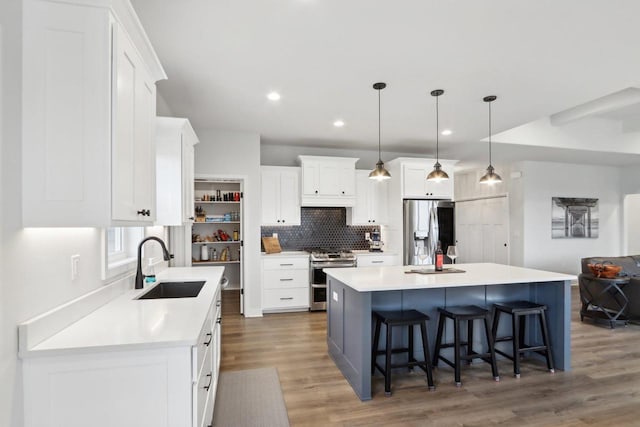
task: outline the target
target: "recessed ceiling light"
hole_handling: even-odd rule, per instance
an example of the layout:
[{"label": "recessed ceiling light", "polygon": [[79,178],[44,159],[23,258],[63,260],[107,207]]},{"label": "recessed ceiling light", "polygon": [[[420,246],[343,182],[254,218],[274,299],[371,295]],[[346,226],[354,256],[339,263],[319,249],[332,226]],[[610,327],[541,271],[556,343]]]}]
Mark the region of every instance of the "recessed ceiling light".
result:
[{"label": "recessed ceiling light", "polygon": [[272,101],[277,101],[281,99],[281,95],[278,93],[274,91],[275,92],[270,92],[267,96],[268,99]]},{"label": "recessed ceiling light", "polygon": [[341,120],[337,120],[332,124],[336,127],[341,128],[339,127],[344,127],[345,123],[345,122]]},{"label": "recessed ceiling light", "polygon": [[447,136],[452,134],[452,131],[448,129],[446,129],[441,132],[442,135]]}]

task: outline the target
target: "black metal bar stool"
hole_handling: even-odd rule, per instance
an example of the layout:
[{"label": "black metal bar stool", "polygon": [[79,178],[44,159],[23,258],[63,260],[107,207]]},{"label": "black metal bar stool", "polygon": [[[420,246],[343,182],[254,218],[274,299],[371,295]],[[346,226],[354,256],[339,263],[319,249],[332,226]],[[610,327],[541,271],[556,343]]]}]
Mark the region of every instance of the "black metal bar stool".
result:
[{"label": "black metal bar stool", "polygon": [[[456,306],[444,308],[438,308],[439,314],[438,328],[433,363],[435,368],[440,360],[454,368],[454,372],[456,386],[461,386],[461,361],[465,360],[470,362],[474,359],[479,358],[486,362],[491,364],[493,377],[495,381],[499,381],[499,376],[494,349],[493,337],[490,332],[489,317],[489,311],[483,308],[472,305],[466,306]],[[473,325],[475,320],[483,320],[488,349],[488,352],[478,353],[473,350]],[[443,332],[446,319],[453,319],[454,329],[454,343],[443,342]],[[454,347],[454,363],[440,354],[441,349]],[[461,341],[461,322],[467,321],[467,341]],[[466,347],[466,354],[462,356],[461,351],[463,346]]]},{"label": "black metal bar stool", "polygon": [[[520,356],[526,352],[535,352],[545,356],[548,368],[551,373],[555,372],[553,362],[546,319],[546,305],[538,304],[527,301],[514,301],[512,302],[504,302],[493,304],[494,316],[492,328],[492,333],[495,343],[508,341],[512,341],[512,354],[508,354],[500,350],[496,349],[497,353],[513,361],[514,376],[520,378]],[[529,345],[525,344],[525,338],[526,320],[528,315],[537,315],[540,323],[543,345]],[[501,313],[512,315],[512,335],[508,336],[498,337],[497,332]]]},{"label": "black metal bar stool", "polygon": [[[376,368],[385,376],[385,395],[390,396],[391,369],[395,368],[406,367],[410,369],[417,365],[426,372],[429,389],[435,389],[433,381],[431,362],[429,351],[426,323],[430,319],[428,315],[415,310],[405,310],[403,311],[374,311],[373,314],[376,322],[372,352],[371,372],[374,373]],[[392,332],[394,326],[408,326],[408,347],[405,347],[393,349]],[[413,326],[420,325],[424,361],[419,361],[414,358]],[[391,358],[392,354],[401,353],[408,353],[408,359],[407,363],[395,364],[391,365]],[[386,326],[386,340],[385,349],[381,350],[378,349],[381,325],[383,322]],[[376,361],[378,355],[385,354],[385,364],[383,369]]]}]

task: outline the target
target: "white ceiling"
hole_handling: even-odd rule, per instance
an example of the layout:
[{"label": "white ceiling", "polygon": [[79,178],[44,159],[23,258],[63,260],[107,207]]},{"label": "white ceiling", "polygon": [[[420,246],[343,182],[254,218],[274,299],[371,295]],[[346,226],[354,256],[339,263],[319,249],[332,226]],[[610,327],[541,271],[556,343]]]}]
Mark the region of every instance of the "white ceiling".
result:
[{"label": "white ceiling", "polygon": [[[640,4],[637,0],[527,0],[463,0],[453,1],[431,0],[132,0],[134,6],[170,79],[159,83],[159,91],[174,115],[189,117],[196,128],[218,128],[259,132],[266,143],[375,149],[377,145],[377,96],[371,85],[379,80],[389,84],[382,94],[382,147],[388,150],[428,154],[434,152],[435,128],[434,98],[428,92],[440,87],[446,91],[440,99],[440,128],[450,128],[455,133],[440,140],[444,156],[465,160],[486,152],[487,108],[481,97],[491,94],[499,96],[493,105],[494,133],[510,129],[626,88],[640,85],[640,56],[638,52]],[[562,150],[549,155],[549,149],[521,146],[505,149],[504,158],[530,156],[529,160],[562,159]],[[629,164],[631,158],[620,155],[603,156],[590,152],[581,154],[585,163]],[[265,95],[274,89],[283,95],[278,104],[267,100]],[[335,129],[331,123],[338,118],[346,122],[345,128]],[[627,122],[637,110],[629,110],[622,114]],[[568,159],[580,158],[572,150],[564,156]],[[612,113],[610,119],[621,119]]]}]

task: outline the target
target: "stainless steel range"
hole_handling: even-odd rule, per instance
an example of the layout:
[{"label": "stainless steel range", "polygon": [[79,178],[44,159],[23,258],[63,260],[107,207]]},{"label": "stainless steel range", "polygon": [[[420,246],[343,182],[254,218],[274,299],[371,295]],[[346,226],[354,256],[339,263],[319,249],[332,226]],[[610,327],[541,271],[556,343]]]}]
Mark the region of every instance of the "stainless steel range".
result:
[{"label": "stainless steel range", "polygon": [[310,310],[315,311],[326,310],[327,302],[327,290],[326,274],[322,269],[329,268],[339,268],[356,267],[357,263],[357,256],[348,250],[330,249],[310,249],[310,254]]}]

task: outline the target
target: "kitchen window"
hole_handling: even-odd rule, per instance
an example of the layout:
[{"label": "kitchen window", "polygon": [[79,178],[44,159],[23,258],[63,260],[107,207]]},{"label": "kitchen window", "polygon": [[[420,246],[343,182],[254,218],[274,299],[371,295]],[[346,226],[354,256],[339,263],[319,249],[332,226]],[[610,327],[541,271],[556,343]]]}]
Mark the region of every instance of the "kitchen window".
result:
[{"label": "kitchen window", "polygon": [[136,268],[137,254],[137,246],[144,236],[144,227],[112,227],[103,230],[103,279],[109,279],[128,272],[132,271]]}]

